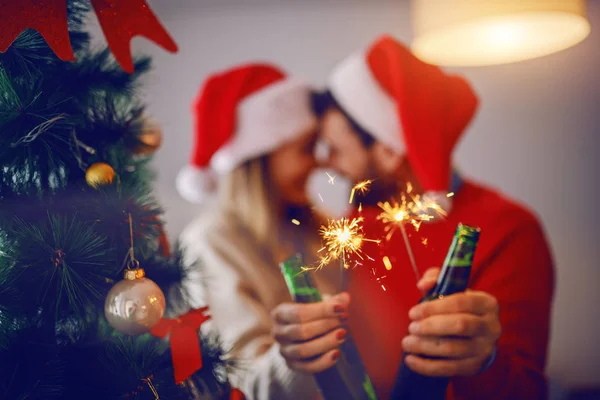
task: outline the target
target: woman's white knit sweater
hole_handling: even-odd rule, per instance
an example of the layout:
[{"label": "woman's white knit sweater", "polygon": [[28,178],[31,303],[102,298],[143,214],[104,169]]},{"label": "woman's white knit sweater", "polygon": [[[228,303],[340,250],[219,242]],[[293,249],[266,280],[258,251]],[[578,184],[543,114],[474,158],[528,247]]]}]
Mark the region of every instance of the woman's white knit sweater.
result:
[{"label": "woman's white knit sweater", "polygon": [[[207,210],[187,227],[181,237],[186,263],[193,267],[193,273],[185,284],[187,290],[191,295],[190,306],[195,308],[205,305],[209,305],[212,318],[210,329],[216,329],[226,349],[231,349],[231,354],[240,364],[239,370],[230,378],[233,384],[240,388],[250,400],[281,400],[294,399],[311,400],[320,398],[313,376],[295,372],[288,368],[271,333],[272,327],[271,312],[278,304],[292,301],[278,265],[284,258],[301,249],[289,247],[289,255],[282,248],[272,249],[261,248],[245,226],[234,217],[214,210]],[[337,271],[325,269],[315,274],[314,279],[322,294],[334,294],[336,289]],[[301,228],[282,220],[282,228],[278,237],[274,237],[273,243],[285,241],[286,233]]]}]

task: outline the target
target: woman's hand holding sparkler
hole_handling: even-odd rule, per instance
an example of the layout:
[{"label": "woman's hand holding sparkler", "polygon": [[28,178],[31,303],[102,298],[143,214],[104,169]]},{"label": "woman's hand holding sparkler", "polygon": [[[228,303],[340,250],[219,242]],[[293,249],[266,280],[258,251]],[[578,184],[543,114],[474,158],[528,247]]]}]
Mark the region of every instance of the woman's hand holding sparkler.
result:
[{"label": "woman's hand holding sparkler", "polygon": [[[426,376],[472,376],[482,371],[493,357],[496,343],[501,333],[498,303],[494,297],[484,292],[468,290],[463,293],[459,293],[437,300],[420,304],[410,309],[409,318],[413,321],[409,326],[409,335],[402,340],[403,351],[411,354],[407,356],[406,363],[414,371]],[[431,268],[425,272],[417,286],[424,294],[434,286],[440,271],[439,268]],[[420,354],[438,359],[431,359],[420,357],[414,354]]]},{"label": "woman's hand holding sparkler", "polygon": [[290,369],[301,372],[313,374],[326,370],[335,364],[340,355],[339,346],[344,342],[347,333],[345,329],[341,327],[343,319],[348,318],[348,308],[350,301],[349,293],[341,293],[317,303],[302,304],[298,303],[284,303],[275,308],[272,313],[274,323],[273,334],[280,346],[280,352]]}]

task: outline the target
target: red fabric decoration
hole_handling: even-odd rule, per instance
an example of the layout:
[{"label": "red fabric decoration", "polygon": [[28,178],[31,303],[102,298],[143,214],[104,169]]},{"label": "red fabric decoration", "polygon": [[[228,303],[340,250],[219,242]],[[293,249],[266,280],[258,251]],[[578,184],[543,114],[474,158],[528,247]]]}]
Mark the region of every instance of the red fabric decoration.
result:
[{"label": "red fabric decoration", "polygon": [[0,52],[5,52],[23,30],[27,28],[34,29],[40,33],[54,52],[61,60],[70,61],[75,60],[68,33],[66,0],[0,0]]},{"label": "red fabric decoration", "polygon": [[91,0],[109,46],[117,61],[126,72],[132,73],[134,69],[130,47],[130,42],[132,38],[138,35],[144,36],[170,52],[176,52],[178,47],[144,0]]},{"label": "red fabric decoration", "polygon": [[[91,0],[106,38],[108,44],[117,61],[126,72],[132,73],[134,69],[130,47],[130,42],[132,38],[138,35],[144,36],[170,52],[177,52],[178,47],[144,0]],[[70,61],[75,61],[75,57],[73,52],[68,33],[66,0],[0,0],[0,52],[5,52],[23,30],[27,28],[34,29],[40,33],[54,52],[61,60]]]},{"label": "red fabric decoration", "polygon": [[230,400],[245,400],[246,398],[244,394],[238,389],[237,388],[233,388],[230,394]]},{"label": "red fabric decoration", "polygon": [[202,368],[201,350],[198,335],[198,331],[203,323],[211,318],[206,313],[209,307],[204,307],[200,309],[193,310],[182,316],[176,319],[171,319],[163,318],[150,330],[151,334],[162,339],[169,335],[176,384],[180,384],[190,377],[195,372]]}]

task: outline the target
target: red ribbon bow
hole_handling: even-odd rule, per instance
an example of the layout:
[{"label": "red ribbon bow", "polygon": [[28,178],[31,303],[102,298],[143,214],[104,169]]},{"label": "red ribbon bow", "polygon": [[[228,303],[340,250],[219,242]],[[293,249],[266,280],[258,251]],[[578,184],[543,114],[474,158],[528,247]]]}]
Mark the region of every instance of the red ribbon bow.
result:
[{"label": "red ribbon bow", "polygon": [[[108,44],[117,61],[126,72],[132,73],[134,69],[130,47],[130,42],[132,38],[138,35],[144,36],[170,52],[176,52],[178,49],[176,44],[149,7],[144,0],[91,0]],[[71,61],[75,60],[68,33],[66,0],[0,0],[0,52],[5,52],[22,31],[27,28],[31,28],[39,32],[59,58],[66,61]]]},{"label": "red ribbon bow", "polygon": [[200,343],[198,335],[198,331],[203,323],[211,318],[205,314],[208,310],[208,306],[200,309],[193,310],[182,316],[176,319],[171,319],[163,318],[150,330],[151,334],[162,339],[169,335],[175,379],[176,384],[180,384],[190,377],[195,372],[202,368],[202,361]]}]

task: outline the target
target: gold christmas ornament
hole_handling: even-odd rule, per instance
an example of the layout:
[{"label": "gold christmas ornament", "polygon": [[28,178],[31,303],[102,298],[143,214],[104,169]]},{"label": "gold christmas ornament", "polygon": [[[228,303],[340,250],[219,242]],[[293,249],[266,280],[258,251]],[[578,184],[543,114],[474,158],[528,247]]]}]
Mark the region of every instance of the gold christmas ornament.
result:
[{"label": "gold christmas ornament", "polygon": [[163,292],[155,282],[145,277],[145,272],[140,266],[134,255],[134,249],[133,226],[131,214],[129,212],[130,246],[123,268],[127,262],[127,268],[124,274],[124,279],[113,286],[107,295],[104,309],[106,318],[111,326],[119,332],[130,335],[138,335],[149,332],[152,327],[161,320],[165,312],[166,304]]},{"label": "gold christmas ornament", "polygon": [[96,189],[97,189],[101,186],[111,184],[114,179],[116,174],[114,170],[111,166],[107,164],[102,162],[98,162],[91,165],[86,171],[85,177],[87,184]]},{"label": "gold christmas ornament", "polygon": [[125,279],[115,284],[108,294],[105,301],[105,315],[110,325],[116,330],[122,333],[130,335],[139,335],[148,332],[164,315],[166,304],[164,294],[157,284],[144,276],[143,269],[139,268],[137,270],[125,270]]},{"label": "gold christmas ornament", "polygon": [[152,154],[161,146],[162,142],[162,130],[159,124],[155,121],[151,119],[145,119],[143,125],[143,131],[136,137],[140,143],[133,149],[134,154],[145,156]]}]

